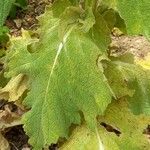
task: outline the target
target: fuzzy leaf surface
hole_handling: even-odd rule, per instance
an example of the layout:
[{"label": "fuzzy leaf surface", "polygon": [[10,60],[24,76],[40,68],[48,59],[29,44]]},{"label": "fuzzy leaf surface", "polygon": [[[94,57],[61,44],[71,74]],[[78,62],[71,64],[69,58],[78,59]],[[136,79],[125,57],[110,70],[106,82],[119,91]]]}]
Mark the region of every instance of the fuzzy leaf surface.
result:
[{"label": "fuzzy leaf surface", "polygon": [[148,38],[150,38],[150,29],[149,31],[150,25],[150,1],[148,0],[129,0],[131,1],[125,0],[104,0],[108,5],[118,11],[120,15],[124,20],[126,25],[128,34],[133,35],[138,35],[140,34],[146,36]]},{"label": "fuzzy leaf surface", "polygon": [[8,15],[13,3],[16,1],[14,0],[0,0],[0,26],[4,26],[3,25]]},{"label": "fuzzy leaf surface", "polygon": [[[39,40],[34,39],[26,32],[24,32],[22,37],[12,38],[11,41],[11,51],[8,55],[9,65],[8,63],[9,69],[8,76],[13,76],[22,73],[29,76],[31,85],[30,90],[24,102],[31,110],[24,116],[24,127],[27,133],[30,137],[30,142],[33,146],[35,150],[41,150],[43,147],[52,143],[56,143],[59,137],[68,137],[68,129],[71,123],[80,124],[80,112],[82,111],[87,122],[91,129],[95,129],[96,123],[96,116],[104,113],[107,106],[111,101],[112,96],[112,92],[102,71],[97,67],[97,58],[102,52],[104,45],[102,47],[102,51],[92,39],[89,33],[85,32],[80,23],[82,19],[83,19],[82,24],[86,24],[86,20],[87,19],[80,18],[79,12],[71,8],[67,8],[68,11],[73,11],[72,16],[68,17],[68,24],[64,26],[64,34],[60,37],[59,27],[63,20],[64,16],[60,18],[56,18],[52,11],[47,10],[44,15],[40,17],[40,28],[37,32],[39,35]],[[70,21],[73,20],[69,17],[76,18],[70,27]],[[103,34],[98,35],[102,37],[103,39]],[[105,45],[106,48],[109,45]]]},{"label": "fuzzy leaf surface", "polygon": [[140,34],[144,35],[149,38],[150,38],[150,29],[149,31],[150,25],[150,19],[149,21],[150,15],[150,1],[148,0],[142,1],[144,0],[133,0],[129,1],[125,0],[123,1],[117,0],[117,7],[120,13],[120,14],[125,21],[127,26],[127,30],[129,34]]},{"label": "fuzzy leaf surface", "polygon": [[[86,126],[77,127],[73,132],[72,135],[68,141],[59,149],[62,150],[69,150],[67,149],[76,150],[95,150],[99,149],[106,150],[112,149],[110,150],[130,150],[128,149],[135,150],[148,150],[150,145],[148,141],[148,137],[147,136],[143,134],[143,131],[147,126],[150,120],[149,117],[143,116],[134,116],[128,108],[128,102],[124,99],[122,99],[118,101],[115,101],[107,108],[106,113],[103,117],[99,117],[98,132],[96,135],[93,131],[92,133]],[[109,125],[109,132],[104,127],[100,125],[101,122],[105,123]],[[120,131],[120,135],[118,137],[113,130],[110,130],[111,128]]]},{"label": "fuzzy leaf surface", "polygon": [[[117,98],[122,98],[120,97],[128,96],[129,104],[130,107],[134,113],[135,114],[139,114],[143,113],[149,115],[150,113],[150,71],[145,69],[142,67],[137,65],[130,57],[130,55],[124,55],[117,58],[113,57],[112,56],[111,61],[104,62],[105,66],[104,73],[106,77],[108,80],[109,84],[114,92]],[[111,73],[111,77],[110,75]]]}]

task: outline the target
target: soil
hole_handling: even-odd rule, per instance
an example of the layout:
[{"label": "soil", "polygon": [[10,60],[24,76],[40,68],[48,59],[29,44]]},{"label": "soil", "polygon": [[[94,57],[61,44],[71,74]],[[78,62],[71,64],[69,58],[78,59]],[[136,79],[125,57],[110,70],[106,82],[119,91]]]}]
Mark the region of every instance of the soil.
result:
[{"label": "soil", "polygon": [[21,125],[13,127],[7,129],[6,134],[5,132],[4,136],[7,140],[11,148],[11,150],[30,150],[31,148],[31,147],[28,143],[28,137],[25,133]]},{"label": "soil", "polygon": [[[46,5],[52,3],[52,0],[28,0],[28,5],[27,9],[23,10],[18,8],[16,18],[14,19],[8,17],[5,24],[10,28],[10,34],[14,36],[18,36],[21,35],[21,29],[23,28],[28,30],[32,30],[37,28],[38,26],[37,16],[41,15],[44,11]],[[131,52],[136,56],[143,59],[147,54],[150,50],[150,42],[142,36],[131,37],[122,35],[123,36],[112,36],[112,42],[110,46],[110,48],[114,54],[117,53],[117,54],[121,54],[126,52],[129,51]],[[3,134],[4,136],[8,141],[12,150],[31,150],[32,148],[28,143],[28,137],[25,133],[21,124],[18,126],[12,127],[7,129]],[[49,147],[50,150],[56,150],[58,145],[54,144]],[[148,125],[147,131],[145,128],[144,133],[145,134],[150,134],[150,128]],[[103,124],[103,126],[105,125],[108,129],[108,125]],[[118,136],[120,133],[118,130],[117,132]],[[114,133],[114,130],[109,131]]]},{"label": "soil", "polygon": [[45,7],[47,5],[53,2],[50,0],[28,0],[28,4],[27,9],[26,7],[24,10],[22,9],[17,8],[19,9],[17,10],[15,19],[13,19],[9,17],[8,18],[6,21],[6,26],[8,26],[10,30],[10,34],[14,35],[12,36],[17,36],[21,35],[21,31],[22,27],[24,29],[31,30],[32,28],[32,30],[37,28],[38,24],[37,17],[43,13],[44,13]]},{"label": "soil", "polygon": [[150,43],[145,37],[141,36],[129,36],[123,35],[121,36],[112,36],[112,43],[110,44],[110,48],[112,53],[118,55],[122,55],[123,53],[130,52],[135,56],[140,59],[144,59],[148,54],[150,51]]}]

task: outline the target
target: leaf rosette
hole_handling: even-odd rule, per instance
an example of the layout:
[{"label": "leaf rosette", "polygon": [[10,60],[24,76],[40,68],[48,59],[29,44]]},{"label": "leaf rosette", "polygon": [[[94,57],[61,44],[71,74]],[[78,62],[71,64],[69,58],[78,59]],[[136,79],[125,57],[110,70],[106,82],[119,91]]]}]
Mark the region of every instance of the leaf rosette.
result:
[{"label": "leaf rosette", "polygon": [[[30,77],[30,85],[31,83],[30,91],[24,101],[24,104],[32,109],[24,116],[24,127],[27,133],[30,137],[30,142],[34,147],[37,150],[52,143],[56,143],[59,137],[68,137],[68,129],[72,123],[77,124],[81,124],[81,114],[82,112],[89,127],[95,131],[96,123],[96,119],[97,115],[102,115],[110,102],[113,94],[101,69],[98,66],[97,61],[99,56],[107,47],[110,42],[109,34],[110,33],[103,18],[99,15],[102,20],[102,25],[106,27],[105,29],[101,28],[101,23],[98,23],[90,7],[85,11],[78,7],[69,6],[66,1],[62,3],[68,6],[60,10],[60,12],[56,12],[56,9],[62,2],[55,3],[51,8],[47,8],[46,12],[39,18],[40,27],[36,33],[39,37],[39,39],[31,37],[28,32],[24,31],[22,37],[15,37],[11,39],[11,50],[8,56],[9,64],[8,62],[9,70],[6,76],[13,76],[22,73]],[[104,41],[95,41],[98,37]],[[96,30],[96,29],[98,29],[98,35]],[[105,42],[103,39],[104,36]]]}]

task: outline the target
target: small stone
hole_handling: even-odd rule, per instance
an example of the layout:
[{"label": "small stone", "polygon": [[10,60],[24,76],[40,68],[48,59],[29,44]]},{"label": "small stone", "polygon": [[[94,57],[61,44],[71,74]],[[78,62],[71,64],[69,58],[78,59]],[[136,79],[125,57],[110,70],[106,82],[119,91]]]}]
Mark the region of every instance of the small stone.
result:
[{"label": "small stone", "polygon": [[31,148],[22,148],[22,150],[31,150]]},{"label": "small stone", "polygon": [[22,24],[22,20],[20,19],[15,19],[14,21],[17,27],[17,28],[21,28]]}]

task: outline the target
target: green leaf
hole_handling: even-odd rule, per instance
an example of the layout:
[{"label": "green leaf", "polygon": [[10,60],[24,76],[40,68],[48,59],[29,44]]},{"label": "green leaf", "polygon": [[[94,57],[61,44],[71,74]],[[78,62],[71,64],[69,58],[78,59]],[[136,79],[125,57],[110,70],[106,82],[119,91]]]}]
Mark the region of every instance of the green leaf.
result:
[{"label": "green leaf", "polygon": [[[106,149],[107,150],[130,150],[128,149],[135,150],[148,150],[150,145],[148,141],[148,137],[142,133],[147,126],[148,123],[149,125],[150,118],[145,116],[134,116],[130,111],[128,108],[127,102],[124,98],[119,101],[115,101],[111,104],[109,106],[106,111],[105,116],[99,118],[98,128],[97,133],[92,132],[85,126],[77,127],[73,132],[71,136],[67,142],[59,148],[61,149],[59,150],[69,150],[67,149],[76,150],[98,150],[98,149],[102,150]],[[107,127],[107,129],[100,125],[101,122],[105,123],[109,126],[109,130]],[[114,129],[119,131],[121,135],[116,135],[116,133],[112,131],[114,130]]]},{"label": "green leaf", "polygon": [[0,75],[0,88],[4,87],[7,83],[8,82],[6,78],[5,79],[4,74],[1,70]]},{"label": "green leaf", "polygon": [[108,26],[111,31],[114,27],[116,22],[116,14],[114,10],[113,9],[109,9],[102,14],[102,15],[107,23]]},{"label": "green leaf", "polygon": [[114,10],[109,8],[105,3],[101,2],[98,6],[97,10],[99,14],[100,13],[101,14],[106,22],[108,27],[110,30],[110,32],[113,28],[116,22],[116,15]]},{"label": "green leaf", "polygon": [[122,19],[118,12],[116,12],[115,16],[116,14],[116,21],[114,26],[118,28],[124,33],[126,34],[127,32],[125,21]]},{"label": "green leaf", "polygon": [[4,75],[3,71],[0,71],[0,88],[4,87],[7,83],[8,81],[8,79],[4,77]]},{"label": "green leaf", "polygon": [[16,0],[16,3],[15,3],[18,7],[25,8],[27,5],[27,0]]},{"label": "green leaf", "polygon": [[6,44],[4,43],[8,42],[9,38],[8,33],[9,33],[9,29],[5,26],[1,26],[3,27],[0,27],[0,44]]},{"label": "green leaf", "polygon": [[27,0],[15,0],[15,2],[13,4],[9,13],[9,17],[12,19],[14,19],[16,17],[16,13],[18,8],[25,9],[27,9]]},{"label": "green leaf", "polygon": [[62,13],[60,22],[60,26],[59,31],[61,41],[62,39],[64,36],[64,35],[72,25],[79,23],[80,17],[80,15],[84,13],[82,9],[78,7],[69,7]]},{"label": "green leaf", "polygon": [[118,11],[120,15],[125,21],[125,22],[127,29],[127,33],[131,35],[138,35],[140,34],[146,36],[148,38],[150,38],[150,29],[149,31],[150,25],[150,1],[148,0],[142,1],[144,0],[129,0],[131,1],[125,0],[116,0],[112,1],[108,0],[105,0],[107,3],[109,5]]},{"label": "green leaf", "polygon": [[98,149],[102,150],[99,147],[99,141],[95,133],[96,132],[91,132],[91,130],[85,126],[80,126],[82,127],[77,127],[73,132],[71,136],[67,142],[61,147],[60,146],[60,150],[70,150],[68,149],[75,150],[100,150]]},{"label": "green leaf", "polygon": [[[129,96],[128,98],[130,107],[134,113],[135,114],[139,114],[144,113],[148,115],[150,114],[150,77],[150,70],[146,70],[143,68],[135,64],[133,60],[131,59],[129,55],[125,55],[123,56],[115,58],[113,56],[111,59],[112,61],[103,62],[104,64],[104,73],[106,77],[108,80],[110,86],[115,94],[117,98],[123,97],[128,95]],[[111,77],[110,75],[111,73]]]},{"label": "green leaf", "polygon": [[68,7],[61,15],[60,27],[59,31],[61,40],[62,38],[63,37],[65,32],[74,24],[79,23],[81,27],[80,28],[83,32],[87,32],[92,28],[95,23],[95,17],[92,11],[92,8],[90,7],[86,10],[84,10],[79,7]]},{"label": "green leaf", "polygon": [[79,0],[69,0],[72,4],[77,6],[78,4],[79,6]]},{"label": "green leaf", "polygon": [[67,7],[69,7],[71,5],[70,0],[58,0],[54,1],[54,4],[52,5],[53,6],[49,8],[52,10],[53,10],[53,16],[55,17],[59,17],[61,14],[62,16],[62,14],[66,8]]},{"label": "green leaf", "polygon": [[148,115],[150,115],[150,77],[149,79],[150,75],[150,71],[142,70],[137,73],[139,74],[136,74],[137,78],[138,79],[133,82],[132,82],[130,86],[135,89],[135,93],[134,93],[133,97],[131,97],[129,98],[130,102],[130,106],[132,110],[134,113],[135,114],[140,115],[138,114],[144,113]]},{"label": "green leaf", "polygon": [[[133,115],[131,111],[129,110],[128,101],[126,98],[123,98],[118,101],[114,101],[107,109],[104,117],[100,117],[99,120],[100,122],[104,122],[111,126],[115,129],[121,132],[120,136],[118,136],[114,133],[105,133],[106,137],[114,139],[114,141],[112,144],[115,142],[116,142],[119,148],[119,150],[130,150],[128,149],[135,150],[148,150],[150,145],[149,141],[147,136],[143,134],[144,129],[146,129],[148,124],[149,124],[150,120],[149,116],[140,115],[138,116]],[[104,140],[104,146],[106,141],[107,144],[107,139],[103,138],[101,131],[100,134],[103,142]],[[110,146],[112,147],[111,143]]]},{"label": "green leaf", "polygon": [[108,5],[109,9],[110,8],[116,9],[117,1],[118,0],[103,0],[104,4]]},{"label": "green leaf", "polygon": [[129,1],[125,0],[123,1],[117,0],[117,8],[120,14],[125,21],[125,22],[127,26],[127,30],[129,34],[140,34],[144,35],[149,38],[150,38],[150,29],[149,31],[150,25],[150,19],[149,21],[150,15],[150,1],[148,0],[143,1],[141,0],[140,1],[134,0]]},{"label": "green leaf", "polygon": [[[133,96],[134,92],[134,90],[129,87],[128,83],[130,80],[130,75],[128,75],[128,74],[125,69],[124,69],[120,66],[119,62],[114,63],[114,62],[110,60],[111,61],[106,61],[104,62],[103,60],[104,69],[104,73],[113,91],[114,92],[117,99],[128,95],[131,96]],[[128,63],[125,63],[130,66],[131,65],[128,61]],[[126,57],[130,57],[128,56],[130,55],[126,56]]]},{"label": "green leaf", "polygon": [[0,13],[0,26],[4,26],[3,25],[8,15],[13,3],[16,1],[14,0],[0,0],[0,8],[1,6]]},{"label": "green leaf", "polygon": [[106,52],[107,48],[108,50],[108,45],[110,44],[111,40],[110,35],[110,31],[107,25],[107,23],[104,19],[102,15],[101,15],[97,12],[95,15],[95,22],[96,22],[93,27],[92,29],[91,27],[90,34],[90,35],[94,43],[104,52]]},{"label": "green leaf", "polygon": [[[82,21],[83,27],[87,19],[82,20],[81,15],[77,15],[75,12],[71,17],[78,16],[71,26],[68,27],[62,38],[60,38],[60,24],[64,18],[56,18],[53,11],[48,10],[40,18],[40,28],[37,32],[39,35],[39,40],[32,39],[28,33],[24,32],[22,37],[12,38],[11,41],[11,51],[7,56],[9,69],[8,76],[12,76],[23,73],[29,76],[31,84],[30,90],[24,102],[31,110],[24,116],[24,128],[30,138],[30,142],[36,150],[41,150],[43,147],[52,143],[56,143],[59,137],[68,137],[68,129],[71,123],[78,124],[81,122],[80,112],[83,112],[85,120],[86,120],[89,127],[94,130],[96,126],[96,119],[97,115],[103,114],[109,103],[111,102],[112,94],[111,90],[103,73],[97,66],[97,58],[108,45],[109,41],[106,40],[106,44],[97,46],[91,37],[89,33],[83,32],[81,23],[78,20]],[[105,38],[104,34],[100,31],[98,37]],[[33,45],[30,47],[34,53],[30,53],[28,50],[29,45]],[[69,18],[66,22],[71,20]]]},{"label": "green leaf", "polygon": [[92,7],[89,7],[84,11],[83,16],[83,21],[81,20],[78,21],[82,24],[82,29],[84,32],[88,32],[93,26],[95,23],[95,17],[92,10]]},{"label": "green leaf", "polygon": [[111,31],[114,27],[115,27],[119,28],[122,32],[126,33],[126,26],[124,21],[120,16],[118,12],[117,12],[115,7],[116,3],[114,1],[104,0],[103,3],[102,1],[98,7],[98,11],[103,17],[107,23],[108,26]]}]

